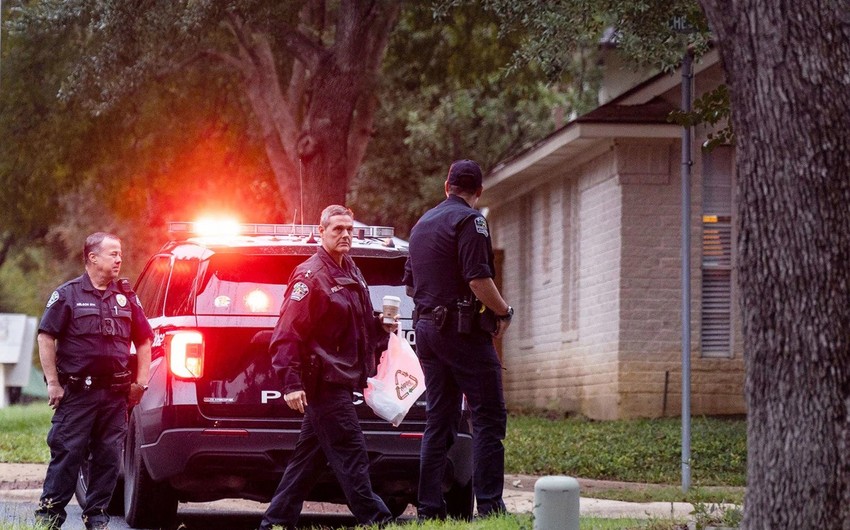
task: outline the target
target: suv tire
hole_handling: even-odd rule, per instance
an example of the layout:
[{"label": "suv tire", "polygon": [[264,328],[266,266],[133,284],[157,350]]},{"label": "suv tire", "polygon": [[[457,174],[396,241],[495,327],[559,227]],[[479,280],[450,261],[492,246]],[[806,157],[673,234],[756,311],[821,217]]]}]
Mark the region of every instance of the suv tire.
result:
[{"label": "suv tire", "polygon": [[[91,456],[89,456],[84,462],[79,472],[75,492],[76,499],[80,506],[85,506],[85,500],[88,487],[89,475]],[[107,508],[108,515],[120,516],[124,516],[124,502],[123,495],[118,494],[123,490],[123,469],[119,475],[112,497]]]},{"label": "suv tire", "polygon": [[141,430],[135,415],[131,415],[125,451],[125,465],[124,494],[125,520],[131,528],[157,528],[166,524],[175,518],[177,510],[177,498],[170,486],[164,483],[157,483],[151,479],[140,452]]}]

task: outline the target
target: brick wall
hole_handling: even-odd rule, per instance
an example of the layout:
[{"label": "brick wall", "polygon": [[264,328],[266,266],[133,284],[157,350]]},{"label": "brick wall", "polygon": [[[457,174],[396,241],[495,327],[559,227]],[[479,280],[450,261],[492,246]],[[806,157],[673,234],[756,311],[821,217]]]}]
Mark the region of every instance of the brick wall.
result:
[{"label": "brick wall", "polygon": [[[621,417],[653,417],[681,414],[681,395],[681,188],[677,164],[680,156],[678,143],[637,141],[618,142],[617,151],[618,178],[622,187],[622,287],[619,379],[621,400],[620,413]],[[691,212],[691,405],[694,414],[726,414],[743,412],[743,367],[740,356],[730,359],[703,359],[700,354],[701,254],[701,180],[696,170],[693,176]]]},{"label": "brick wall", "polygon": [[[681,265],[679,153],[678,142],[641,140],[617,141],[612,150],[576,169],[553,175],[550,179],[493,208],[489,217],[496,247],[504,250],[503,295],[518,311],[503,343],[505,390],[509,408],[532,407],[579,413],[598,419],[678,415],[681,410]],[[744,412],[742,355],[740,351],[740,330],[736,327],[734,355],[731,359],[702,359],[699,352],[699,335],[701,268],[701,184],[697,165],[693,176],[692,219],[691,402],[693,414],[735,414]]]},{"label": "brick wall", "polygon": [[[501,206],[491,214],[495,246],[505,250],[503,293],[509,303],[517,305],[517,315],[503,343],[506,397],[509,407],[531,407],[580,412],[595,417],[613,417],[617,399],[617,360],[619,288],[619,190],[613,172],[613,159],[610,153],[573,172],[532,190]],[[576,330],[564,329],[570,284],[578,288],[572,309],[576,312]],[[578,255],[570,258],[565,251],[572,238],[579,238]],[[577,278],[569,277],[570,266]]]}]

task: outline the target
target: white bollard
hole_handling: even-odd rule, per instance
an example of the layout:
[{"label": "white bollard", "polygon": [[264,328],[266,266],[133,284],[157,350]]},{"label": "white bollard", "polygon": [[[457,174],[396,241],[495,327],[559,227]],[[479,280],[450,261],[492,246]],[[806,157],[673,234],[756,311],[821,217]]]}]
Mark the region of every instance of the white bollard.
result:
[{"label": "white bollard", "polygon": [[563,476],[543,476],[535,482],[535,493],[533,510],[535,530],[579,530],[580,501],[579,484],[577,480],[571,477]]}]

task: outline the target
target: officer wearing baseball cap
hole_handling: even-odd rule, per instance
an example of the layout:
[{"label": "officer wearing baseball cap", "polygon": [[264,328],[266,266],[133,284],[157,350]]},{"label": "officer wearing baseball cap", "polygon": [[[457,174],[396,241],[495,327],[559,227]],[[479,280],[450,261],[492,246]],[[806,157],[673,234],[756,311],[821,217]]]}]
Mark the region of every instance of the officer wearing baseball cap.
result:
[{"label": "officer wearing baseball cap", "polygon": [[441,490],[449,446],[453,443],[461,413],[462,396],[466,395],[472,413],[474,474],[473,485],[480,517],[506,511],[502,496],[504,477],[504,440],[507,416],[502,387],[501,366],[492,340],[505,334],[514,311],[502,297],[494,282],[495,270],[490,232],[485,218],[475,207],[483,191],[481,167],[475,162],[467,159],[453,162],[444,185],[447,199],[423,215],[412,230],[404,282],[415,303],[417,316],[416,329],[417,351],[424,371],[427,394],[427,421],[421,448],[420,478],[418,496],[418,515],[420,519],[441,519],[447,517],[447,506]]}]

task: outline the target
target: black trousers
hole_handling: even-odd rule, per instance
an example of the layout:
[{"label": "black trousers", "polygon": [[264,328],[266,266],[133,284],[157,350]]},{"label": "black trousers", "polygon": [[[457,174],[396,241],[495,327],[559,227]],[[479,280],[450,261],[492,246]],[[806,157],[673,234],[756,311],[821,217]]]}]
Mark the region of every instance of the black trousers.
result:
[{"label": "black trousers", "polygon": [[68,517],[65,508],[73,495],[81,466],[91,452],[92,457],[85,505],[83,507],[83,519],[87,528],[95,524],[108,523],[109,519],[106,511],[117,481],[123,444],[127,428],[127,396],[125,392],[102,389],[83,389],[66,386],[64,396],[53,417],[47,440],[51,456],[36,517],[41,520],[50,520],[57,529]]},{"label": "black trousers", "polygon": [[369,461],[364,438],[352,400],[352,392],[341,386],[321,382],[315,396],[307,396],[308,404],[297,444],[279,485],[264,515],[260,526],[262,530],[271,529],[273,525],[280,525],[287,529],[294,529],[305,500],[316,480],[329,463],[346,497],[348,506],[361,525],[390,522],[393,518],[382,499],[373,492],[369,476]]},{"label": "black trousers", "polygon": [[427,421],[421,448],[420,476],[418,495],[418,517],[444,519],[447,509],[442,490],[442,482],[446,467],[448,451],[454,441],[461,416],[462,396],[466,396],[470,408],[473,428],[473,486],[479,516],[507,511],[502,498],[504,483],[504,439],[506,434],[507,412],[503,394],[500,363],[490,335],[479,331],[468,334],[457,333],[456,321],[452,320],[441,331],[431,319],[420,319],[416,327],[417,352],[424,372],[427,391]]}]

